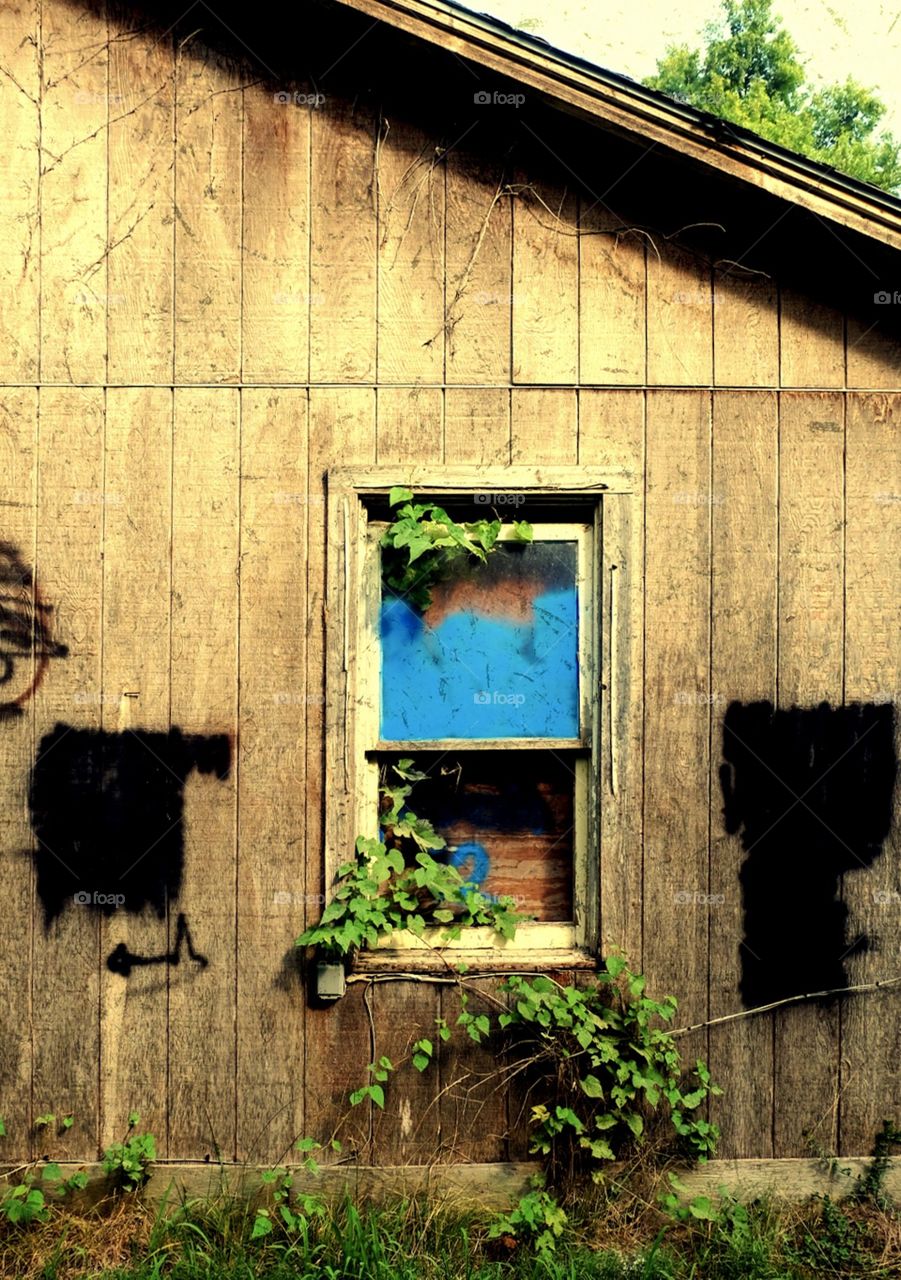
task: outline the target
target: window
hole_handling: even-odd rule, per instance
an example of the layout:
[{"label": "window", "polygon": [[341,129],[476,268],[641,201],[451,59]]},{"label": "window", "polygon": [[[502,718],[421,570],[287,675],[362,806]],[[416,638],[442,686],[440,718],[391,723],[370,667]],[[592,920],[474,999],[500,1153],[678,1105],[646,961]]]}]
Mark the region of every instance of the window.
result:
[{"label": "window", "polygon": [[[470,930],[452,945],[455,952],[565,955],[596,950],[598,943],[601,826],[601,757],[605,636],[601,603],[612,596],[603,581],[603,528],[613,480],[590,475],[587,468],[507,469],[493,477],[475,468],[448,468],[411,476],[387,467],[329,473],[329,668],[327,697],[326,882],[352,849],[356,835],[377,832],[379,772],[394,760],[409,755],[428,776],[416,788],[410,804],[447,839],[447,858],[487,894],[509,894],[534,920],[520,926],[515,939],[504,944],[490,930]],[[460,522],[498,511],[505,520],[497,549],[484,565],[473,562],[435,587],[426,612],[382,589],[380,540],[390,516],[386,495],[393,484],[409,485],[418,500],[434,498]],[[392,953],[431,950],[432,942],[392,938],[373,963]],[[533,526],[532,542],[513,538],[512,518],[527,518]],[[619,502],[626,486],[619,477]]]}]

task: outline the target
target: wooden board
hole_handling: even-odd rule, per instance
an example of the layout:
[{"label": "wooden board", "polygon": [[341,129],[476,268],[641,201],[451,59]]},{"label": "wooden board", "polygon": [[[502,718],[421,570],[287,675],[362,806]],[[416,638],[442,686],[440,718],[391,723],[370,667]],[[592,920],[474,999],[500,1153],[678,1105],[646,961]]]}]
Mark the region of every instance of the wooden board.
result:
[{"label": "wooden board", "polygon": [[377,227],[375,179],[377,120],[368,106],[330,99],[327,109],[314,112],[311,125],[311,233],[310,294],[317,304],[310,309],[310,378],[313,383],[372,382],[376,374],[376,315]]},{"label": "wooden board", "polygon": [[780,314],[779,329],[781,386],[786,387],[840,387],[844,385],[845,356],[844,345],[844,318],[841,313],[787,286],[780,288]]},{"label": "wooden board", "polygon": [[578,381],[578,284],[578,197],[569,190],[530,180],[521,173],[516,184],[520,189],[513,203],[513,257],[512,382],[519,383],[573,384]]},{"label": "wooden board", "polygon": [[507,383],[511,380],[512,220],[511,197],[505,193],[503,172],[454,148],[445,159],[446,191],[446,259],[447,277],[445,287],[446,329],[445,358],[447,382]]},{"label": "wooden board", "polygon": [[647,261],[648,284],[647,321],[647,376],[649,385],[709,385],[712,380],[713,345],[713,306],[711,269],[705,260],[672,242],[656,238],[654,247],[649,247]]},{"label": "wooden board", "polygon": [[[0,1027],[0,1080],[2,1084],[1,1108],[11,1149],[27,1158],[31,1149],[32,1097],[31,982],[24,969],[30,970],[34,927],[32,838],[27,805],[29,772],[34,754],[34,700],[29,698],[21,704],[21,714],[4,714],[0,720],[0,873],[7,901],[4,945],[0,953],[0,988],[6,1012]],[[20,561],[34,570],[35,553],[37,460],[37,393],[34,389],[4,390],[0,399],[0,505],[3,542],[9,544]],[[25,696],[35,677],[35,656],[30,649],[18,654],[4,642],[4,660],[11,658],[13,666],[3,691],[3,703]],[[3,554],[2,600],[5,629],[20,600],[26,609],[36,601],[34,585],[18,587],[21,575],[11,557]]]},{"label": "wooden board", "polygon": [[[805,394],[785,393],[780,397],[778,619],[778,679],[779,707],[814,706],[825,699],[838,706],[843,698],[843,595],[844,407],[841,394],[815,393]],[[811,1152],[811,1141],[824,1151],[837,1150],[839,1042],[839,1009],[797,1006],[775,1014],[775,1086],[774,1155],[800,1157]]]},{"label": "wooden board", "polygon": [[[846,384],[849,388],[898,389],[901,384],[901,341],[897,333],[897,321],[892,314],[887,314],[884,321],[881,317],[874,321],[869,317],[862,319],[848,314],[846,324]],[[886,307],[886,313],[893,313],[897,309],[892,305]]]},{"label": "wooden board", "polygon": [[[235,1038],[236,890],[235,857],[237,778],[240,766],[234,751],[237,724],[239,515],[239,406],[237,393],[230,390],[182,390],[176,392],[173,457],[171,721],[186,734],[229,735],[233,744],[229,777],[190,773],[184,789],[184,877],[177,908],[190,927],[194,948],[209,960],[204,968],[182,952],[178,966],[169,966],[169,1138],[171,1156],[228,1156],[235,1148]],[[169,951],[178,946],[176,913],[169,909]]]},{"label": "wooden board", "polygon": [[506,465],[510,460],[510,391],[500,388],[448,388],[445,392],[444,417],[445,454],[448,460],[453,459],[461,462]]},{"label": "wooden board", "polygon": [[109,48],[109,163],[108,298],[109,380],[114,383],[169,382],[173,379],[173,289],[175,237],[174,186],[175,173],[174,126],[175,94],[175,58],[172,34],[156,40],[128,37],[135,19],[134,10],[118,2],[109,8],[112,38]]},{"label": "wooden board", "polygon": [[[622,950],[640,967],[642,955],[642,908],[643,728],[642,695],[644,674],[644,486],[638,482],[635,494],[607,496],[602,502],[601,627],[601,699],[599,801],[601,834],[601,951]],[[644,392],[580,392],[579,434],[580,459],[591,464],[622,465],[640,477],[644,472]]]},{"label": "wooden board", "polygon": [[378,379],[380,383],[440,382],[444,380],[445,313],[444,308],[444,232],[445,220],[444,169],[432,135],[400,119],[383,120],[376,170],[378,213]]},{"label": "wooden board", "polygon": [[[707,1017],[708,855],[709,720],[710,716],[709,644],[711,504],[710,483],[710,397],[699,393],[649,393],[647,411],[645,601],[644,833],[643,968],[652,994],[677,996],[680,1020],[690,1024]],[[689,1057],[704,1054],[703,1037],[692,1041]]]},{"label": "wooden board", "polygon": [[377,394],[377,459],[380,464],[443,461],[443,416],[444,404],[442,392],[436,388],[401,388],[379,387]]},{"label": "wooden board", "polygon": [[[310,518],[307,547],[307,691],[305,824],[306,892],[310,895],[326,894],[323,814],[326,801],[323,788],[326,712],[324,697],[326,645],[336,643],[327,628],[330,605],[325,593],[326,543],[325,471],[336,456],[347,462],[374,462],[376,446],[375,392],[368,389],[311,388],[309,427],[309,472]],[[348,1153],[357,1152],[364,1159],[372,1159],[370,1107],[365,1103],[349,1112],[346,1095],[367,1081],[366,1065],[372,1060],[369,1017],[360,983],[331,1007],[307,1009],[303,1061],[305,1127],[309,1135],[323,1142],[337,1129]],[[319,918],[320,906],[311,900],[306,914],[309,923]]]},{"label": "wooden board", "polygon": [[575,389],[514,389],[511,398],[511,461],[515,464],[531,463],[542,464],[575,464],[578,456],[578,401]]},{"label": "wooden board", "polygon": [[[306,103],[281,102],[268,85],[258,84],[243,90],[243,202],[242,379],[248,383],[303,382],[308,379],[310,315],[324,316],[323,298],[311,298],[309,273],[311,116],[316,108]],[[306,94],[308,90],[296,85],[281,92]]]},{"label": "wooden board", "polygon": [[0,74],[0,115],[4,128],[4,143],[0,166],[0,295],[5,299],[0,324],[0,377],[5,382],[35,381],[39,354],[39,251],[40,87],[39,50],[40,0],[11,0],[0,13],[0,47],[3,51],[3,68]]},{"label": "wooden board", "polygon": [[[104,394],[95,389],[44,388],[39,404],[37,530],[35,570],[43,597],[53,607],[57,638],[68,647],[68,656],[57,661],[34,695],[36,745],[60,723],[79,729],[99,729],[102,685],[101,665]],[[93,904],[67,903],[47,930],[40,900],[35,900],[32,964],[33,1102],[35,1113],[73,1114],[75,1120],[60,1154],[84,1155],[98,1150],[99,1130],[98,1068],[99,1056],[99,917]],[[84,892],[114,892],[113,886],[88,883],[86,868]],[[72,850],[56,848],[51,855],[72,867]]]},{"label": "wooden board", "polygon": [[579,304],[580,382],[617,385],[640,384],[646,380],[646,296],[647,286],[646,243],[642,235],[624,230],[623,220],[602,206],[592,206],[583,213],[580,224],[579,251]]},{"label": "wooden board", "polygon": [[[713,705],[710,799],[710,1018],[737,1011],[741,1006],[739,986],[743,932],[743,904],[739,874],[745,855],[739,838],[724,831],[719,773],[723,748],[723,712],[731,701],[774,700],[776,689],[776,594],[778,428],[775,396],[766,392],[725,393],[714,396],[712,488],[712,624],[711,691],[718,699]],[[773,1022],[771,1014],[710,1029],[709,1063],[714,1080],[727,1085],[728,1102],[717,1098],[711,1110],[722,1130],[721,1157],[772,1154],[773,1076]]]},{"label": "wooden board", "polygon": [[238,1152],[241,1159],[282,1158],[303,1131],[303,1079],[297,1065],[303,1061],[305,999],[294,942],[302,927],[307,906],[304,853],[304,819],[306,690],[306,576],[303,568],[309,522],[320,518],[321,508],[310,502],[307,478],[307,392],[300,389],[243,392],[241,458],[242,533],[238,811]]},{"label": "wooden board", "polygon": [[176,64],[176,116],[175,343],[175,377],[177,382],[238,382],[241,362],[241,311],[242,95],[236,65],[203,44],[198,33],[179,43]]},{"label": "wooden board", "polygon": [[[643,725],[642,698],[644,670],[644,483],[636,478],[635,493],[605,497],[602,507],[601,627],[607,643],[602,642],[601,675],[602,692],[600,801],[601,831],[601,951],[622,950],[640,967],[642,956],[642,911]],[[644,474],[645,444],[645,392],[581,390],[579,394],[579,457],[582,464],[625,468],[639,478]]]},{"label": "wooden board", "polygon": [[102,382],[106,376],[107,328],[109,293],[105,252],[107,243],[107,85],[108,69],[106,8],[104,0],[93,0],[83,5],[48,4],[42,7],[41,191],[40,278],[41,304],[41,377],[48,382]]},{"label": "wooden board", "polygon": [[[374,1156],[376,1163],[430,1163],[439,1149],[442,1138],[439,1099],[439,1074],[435,1069],[419,1074],[408,1061],[386,1087],[385,1110],[374,1112]],[[440,416],[442,396],[438,390],[378,390],[378,459],[380,463],[443,462],[444,444]],[[384,1054],[396,1064],[409,1054],[412,1043],[424,1036],[432,1038],[440,1011],[440,989],[434,985],[395,983],[377,984],[372,991],[371,1002],[375,1027],[373,1060]],[[411,405],[419,418],[418,405],[426,404],[426,425],[417,431],[404,430],[404,417]]]},{"label": "wooden board", "polygon": [[776,386],[779,379],[779,321],[776,284],[770,279],[760,276],[747,276],[738,271],[719,270],[714,272],[714,382],[720,386]]},{"label": "wooden board", "polygon": [[[99,710],[102,729],[109,734],[126,734],[136,729],[166,732],[169,726],[170,628],[171,591],[170,558],[172,475],[172,392],[167,389],[120,389],[108,391],[103,507],[104,533],[103,572],[103,682]],[[158,1136],[159,1155],[166,1156],[167,1104],[165,1090],[147,1084],[166,1080],[168,997],[165,968],[137,966],[128,977],[108,971],[105,960],[120,943],[137,955],[161,955],[168,950],[166,920],[147,909],[139,915],[117,911],[101,921],[101,1012],[100,1039],[101,1141],[104,1146],[123,1138],[129,1113],[139,1111],[143,1127]]]},{"label": "wooden board", "polygon": [[[901,450],[899,444],[901,401],[897,395],[853,395],[848,398],[846,472],[847,531],[846,560],[845,702],[894,702],[897,756],[901,756],[901,677],[898,638],[901,627],[897,581],[898,548],[901,543]],[[843,1007],[840,1142],[841,1153],[869,1153],[883,1120],[901,1114],[901,1076],[898,1071],[901,1036],[896,1002],[889,991],[848,999]],[[869,951],[847,957],[847,972],[853,984],[896,974],[901,931],[898,926],[901,889],[899,816],[896,805],[894,826],[871,870],[845,876],[844,897],[849,909],[849,937],[865,933],[874,941]]]}]

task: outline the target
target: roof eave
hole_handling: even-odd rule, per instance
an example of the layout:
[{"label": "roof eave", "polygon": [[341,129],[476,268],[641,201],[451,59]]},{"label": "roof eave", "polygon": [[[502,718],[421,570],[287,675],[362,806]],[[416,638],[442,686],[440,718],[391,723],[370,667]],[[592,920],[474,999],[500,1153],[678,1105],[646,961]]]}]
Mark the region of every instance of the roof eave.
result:
[{"label": "roof eave", "polygon": [[[743,130],[616,75],[596,69],[508,31],[485,16],[427,0],[339,0],[343,4],[518,81],[584,117],[602,124],[634,141],[645,141],[670,149],[882,243],[901,250],[901,203],[886,193],[842,175]],[[725,130],[729,137],[711,138],[713,128]]]}]

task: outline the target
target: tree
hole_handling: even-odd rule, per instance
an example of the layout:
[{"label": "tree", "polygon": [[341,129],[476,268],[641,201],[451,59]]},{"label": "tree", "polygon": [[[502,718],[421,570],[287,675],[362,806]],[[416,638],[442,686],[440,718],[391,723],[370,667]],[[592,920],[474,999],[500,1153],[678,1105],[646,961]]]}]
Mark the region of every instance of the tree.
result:
[{"label": "tree", "polygon": [[723,0],[724,20],[705,26],[706,49],[694,51],[685,45],[671,46],[658,64],[657,74],[645,80],[646,85],[753,131],[771,141],[859,179],[895,193],[901,188],[901,145],[888,132],[875,133],[886,109],[876,94],[849,77],[845,82],[814,90],[806,82],[806,75],[796,43],[772,10],[772,0]]}]

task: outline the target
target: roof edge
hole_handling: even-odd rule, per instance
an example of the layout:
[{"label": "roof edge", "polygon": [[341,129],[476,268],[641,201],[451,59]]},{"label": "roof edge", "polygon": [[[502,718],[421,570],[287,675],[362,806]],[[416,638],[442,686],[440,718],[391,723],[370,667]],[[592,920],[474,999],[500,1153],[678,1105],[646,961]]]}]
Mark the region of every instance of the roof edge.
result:
[{"label": "roof edge", "polygon": [[352,8],[524,83],[575,110],[634,138],[648,139],[753,185],[897,249],[901,249],[901,200],[884,191],[775,144],[746,129],[562,51],[485,14],[479,14],[446,0],[338,0],[339,4]]}]

